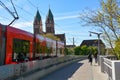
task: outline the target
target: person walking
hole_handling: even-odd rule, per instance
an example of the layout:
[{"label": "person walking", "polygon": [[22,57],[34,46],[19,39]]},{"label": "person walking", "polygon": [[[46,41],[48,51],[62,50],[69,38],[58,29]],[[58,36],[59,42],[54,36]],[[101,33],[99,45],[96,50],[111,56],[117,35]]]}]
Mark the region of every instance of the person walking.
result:
[{"label": "person walking", "polygon": [[92,66],[92,54],[91,52],[88,56],[89,61]]},{"label": "person walking", "polygon": [[95,53],[94,56],[95,59],[95,63],[97,63],[97,53]]}]

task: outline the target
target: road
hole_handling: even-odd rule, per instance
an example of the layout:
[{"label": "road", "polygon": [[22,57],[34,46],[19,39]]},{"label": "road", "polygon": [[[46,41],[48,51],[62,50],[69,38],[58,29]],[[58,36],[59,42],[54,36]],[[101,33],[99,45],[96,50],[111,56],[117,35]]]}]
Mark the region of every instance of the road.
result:
[{"label": "road", "polygon": [[74,74],[76,70],[80,68],[83,64],[84,63],[80,63],[77,62],[73,63],[62,68],[48,75],[41,79],[38,80],[67,80]]},{"label": "road", "polygon": [[50,74],[46,76],[41,79],[38,80],[107,80],[107,75],[103,73],[101,73],[100,68],[100,66],[99,66],[93,62],[92,67],[90,64],[87,59],[85,60],[79,61],[68,65]]}]

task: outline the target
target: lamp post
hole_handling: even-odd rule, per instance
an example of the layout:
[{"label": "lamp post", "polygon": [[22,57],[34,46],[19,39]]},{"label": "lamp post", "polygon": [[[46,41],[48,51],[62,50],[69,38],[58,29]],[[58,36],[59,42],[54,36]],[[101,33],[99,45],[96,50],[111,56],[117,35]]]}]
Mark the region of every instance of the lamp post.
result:
[{"label": "lamp post", "polygon": [[98,55],[102,54],[100,52],[100,35],[103,33],[100,33],[89,31],[90,32],[90,36],[92,36],[91,33],[94,34],[96,34],[98,37]]}]

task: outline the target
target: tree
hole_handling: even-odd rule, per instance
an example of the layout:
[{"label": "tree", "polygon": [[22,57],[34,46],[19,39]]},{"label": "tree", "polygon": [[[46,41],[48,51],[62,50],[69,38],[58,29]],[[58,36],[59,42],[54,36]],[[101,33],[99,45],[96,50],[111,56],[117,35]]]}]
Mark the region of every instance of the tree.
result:
[{"label": "tree", "polygon": [[74,53],[74,52],[73,48],[65,48],[64,53],[65,51],[65,55],[73,55]]},{"label": "tree", "polygon": [[118,39],[115,43],[115,48],[116,54],[119,60],[120,58],[120,37],[119,40]]},{"label": "tree", "polygon": [[81,46],[81,49],[80,54],[83,55],[88,55],[89,53],[89,47],[86,46],[86,45],[82,45],[84,46]]},{"label": "tree", "polygon": [[43,34],[43,36],[51,39],[60,41],[60,39],[52,34],[48,33],[47,34]]},{"label": "tree", "polygon": [[117,0],[101,0],[101,9],[100,9],[96,11],[92,11],[91,9],[90,13],[91,11],[91,14],[83,15],[85,16],[81,18],[82,20],[86,22],[87,25],[92,25],[97,27],[98,29],[99,27],[99,32],[100,30],[103,34],[104,32],[104,40],[106,40],[110,45],[112,49],[114,54],[116,55],[115,52],[113,45],[114,45],[114,41],[119,39],[120,27],[120,8],[118,4]]},{"label": "tree", "polygon": [[74,48],[74,51],[75,55],[80,55],[81,48],[79,47],[81,46],[78,46]]},{"label": "tree", "polygon": [[96,53],[97,53],[97,48],[93,46],[89,46],[89,47],[85,45],[81,46],[82,47],[79,46],[75,47],[74,50],[75,55],[88,55],[91,51],[93,55]]}]

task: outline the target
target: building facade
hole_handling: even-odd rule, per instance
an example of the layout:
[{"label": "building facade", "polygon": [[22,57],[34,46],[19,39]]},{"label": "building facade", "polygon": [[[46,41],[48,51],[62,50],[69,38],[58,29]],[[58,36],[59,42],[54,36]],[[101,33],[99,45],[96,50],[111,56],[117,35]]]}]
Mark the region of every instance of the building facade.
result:
[{"label": "building facade", "polygon": [[[86,45],[87,47],[92,46],[98,48],[98,39],[95,39],[91,40],[83,40],[81,44],[80,43],[80,47]],[[103,54],[105,54],[105,48],[106,48],[104,43],[103,43],[101,39],[100,38],[99,45],[100,53]]]}]

